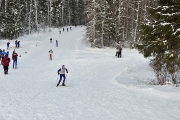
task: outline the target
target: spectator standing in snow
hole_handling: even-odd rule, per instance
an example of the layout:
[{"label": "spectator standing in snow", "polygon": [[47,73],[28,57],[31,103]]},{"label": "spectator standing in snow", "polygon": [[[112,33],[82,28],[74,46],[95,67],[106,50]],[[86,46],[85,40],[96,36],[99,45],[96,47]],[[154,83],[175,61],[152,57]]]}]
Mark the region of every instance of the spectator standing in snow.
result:
[{"label": "spectator standing in snow", "polygon": [[59,34],[61,34],[61,30],[59,30]]},{"label": "spectator standing in snow", "polygon": [[50,38],[50,43],[52,43],[52,38]]},{"label": "spectator standing in snow", "polygon": [[15,44],[15,48],[19,47],[18,46],[18,43],[16,39]]},{"label": "spectator standing in snow", "polygon": [[11,49],[10,48],[10,42],[7,42],[7,50]]},{"label": "spectator standing in snow", "polygon": [[122,47],[121,49],[120,45],[117,45],[116,48],[116,55],[119,59],[119,56],[121,58]]},{"label": "spectator standing in snow", "polygon": [[53,52],[51,48],[49,52],[50,60],[52,60],[52,54]]},{"label": "spectator standing in snow", "polygon": [[58,40],[56,40],[56,47],[58,47]]},{"label": "spectator standing in snow", "polygon": [[17,69],[17,57],[18,55],[14,50],[12,55],[13,65],[13,70],[14,68]]},{"label": "spectator standing in snow", "polygon": [[63,31],[64,33],[64,29],[63,27]]},{"label": "spectator standing in snow", "polygon": [[18,41],[18,44],[17,46],[19,49],[20,45],[20,41]]},{"label": "spectator standing in snow", "polygon": [[66,80],[65,72],[68,73],[67,67],[66,69],[64,64],[63,66],[62,64],[62,68],[61,68],[57,71],[59,76],[60,73],[60,79],[58,83],[57,82],[57,87],[58,87],[62,79],[63,76],[63,81],[62,86],[65,86],[65,78]]},{"label": "spectator standing in snow", "polygon": [[4,70],[4,74],[8,74],[9,65],[10,61],[10,57],[9,59],[8,54],[6,54],[2,61],[3,66]]},{"label": "spectator standing in snow", "polygon": [[3,59],[6,53],[4,49],[3,49],[1,53],[1,59]]},{"label": "spectator standing in snow", "polygon": [[67,31],[68,33],[68,29],[67,27]]}]

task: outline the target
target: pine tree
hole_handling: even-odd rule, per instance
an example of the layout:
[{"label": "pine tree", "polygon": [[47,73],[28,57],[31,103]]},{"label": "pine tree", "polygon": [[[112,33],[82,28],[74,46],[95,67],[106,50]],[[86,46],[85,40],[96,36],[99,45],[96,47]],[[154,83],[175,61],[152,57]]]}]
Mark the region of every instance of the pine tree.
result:
[{"label": "pine tree", "polygon": [[57,1],[53,1],[52,6],[53,10],[52,11],[52,25],[55,27],[59,27],[61,24],[61,0],[55,0]]},{"label": "pine tree", "polygon": [[77,4],[76,0],[69,0],[69,10],[70,8],[69,13],[69,17],[70,21],[69,25],[75,25],[77,22]]},{"label": "pine tree", "polygon": [[143,23],[141,31],[142,35],[141,37],[142,43],[143,44],[138,46],[139,51],[146,57],[151,57],[152,59],[151,64],[156,72],[157,78],[160,82],[160,84],[164,84],[164,83],[167,79],[168,74],[162,81],[162,77],[159,76],[164,76],[164,75],[165,70],[171,77],[172,81],[175,77],[177,72],[180,68],[180,17],[180,1],[176,0],[159,0],[159,6],[156,8],[151,8],[149,9],[149,13],[152,18],[144,24]]},{"label": "pine tree", "polygon": [[[11,1],[8,1],[7,4],[6,9],[1,9],[3,10],[1,16],[0,15],[1,21],[1,30],[0,35],[4,38],[10,39],[17,38],[19,36],[23,29],[23,27],[21,23],[22,18],[21,13],[22,9],[22,5],[19,3],[20,4],[15,4],[20,1],[14,0]],[[5,3],[5,2],[6,1],[2,2]]]},{"label": "pine tree", "polygon": [[80,25],[84,25],[85,24],[85,20],[84,13],[85,5],[84,0],[78,0],[77,7],[77,23],[76,24]]}]

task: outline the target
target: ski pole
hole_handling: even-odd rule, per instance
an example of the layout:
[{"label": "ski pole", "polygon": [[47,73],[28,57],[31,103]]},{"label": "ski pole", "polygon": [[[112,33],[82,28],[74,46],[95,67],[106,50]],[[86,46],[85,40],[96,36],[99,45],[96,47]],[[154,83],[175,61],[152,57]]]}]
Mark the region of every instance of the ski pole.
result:
[{"label": "ski pole", "polygon": [[66,75],[66,85],[67,83],[67,73]]},{"label": "ski pole", "polygon": [[59,75],[57,76],[56,85],[58,83],[58,79]]}]

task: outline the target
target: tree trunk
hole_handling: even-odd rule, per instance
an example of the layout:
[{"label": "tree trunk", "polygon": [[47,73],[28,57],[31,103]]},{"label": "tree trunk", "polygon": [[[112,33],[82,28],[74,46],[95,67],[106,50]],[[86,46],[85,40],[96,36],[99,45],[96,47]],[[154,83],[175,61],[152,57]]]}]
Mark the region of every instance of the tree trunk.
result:
[{"label": "tree trunk", "polygon": [[32,0],[31,1],[30,6],[29,19],[29,34],[31,34],[31,18],[32,6]]},{"label": "tree trunk", "polygon": [[37,17],[38,19],[37,14],[37,2],[38,1],[34,0],[35,6],[35,19],[36,27],[36,31],[39,31],[38,21]]}]

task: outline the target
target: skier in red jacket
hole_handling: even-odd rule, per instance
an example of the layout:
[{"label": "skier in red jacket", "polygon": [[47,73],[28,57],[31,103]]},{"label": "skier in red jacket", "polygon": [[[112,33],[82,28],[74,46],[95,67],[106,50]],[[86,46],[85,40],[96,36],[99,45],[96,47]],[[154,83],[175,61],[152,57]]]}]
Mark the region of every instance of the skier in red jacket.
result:
[{"label": "skier in red jacket", "polygon": [[10,57],[9,59],[8,54],[6,54],[2,61],[2,63],[4,67],[4,74],[8,74],[8,70],[10,61]]}]

